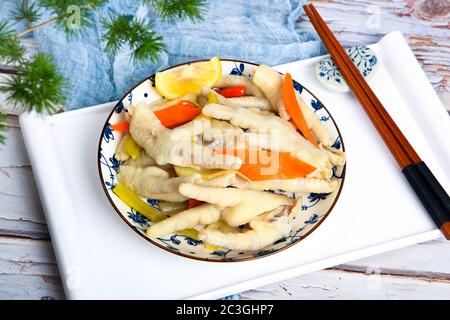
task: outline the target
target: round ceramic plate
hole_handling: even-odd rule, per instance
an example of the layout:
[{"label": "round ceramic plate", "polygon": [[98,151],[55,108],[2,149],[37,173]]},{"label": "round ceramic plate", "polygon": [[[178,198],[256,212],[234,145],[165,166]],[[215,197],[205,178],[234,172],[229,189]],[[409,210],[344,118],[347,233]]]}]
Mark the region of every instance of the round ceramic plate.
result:
[{"label": "round ceramic plate", "polygon": [[[345,168],[333,168],[333,178],[339,182],[339,188],[332,193],[327,194],[317,193],[312,193],[306,196],[300,210],[301,211],[294,221],[293,229],[289,236],[285,237],[262,249],[255,251],[247,251],[231,250],[224,248],[209,250],[205,249],[202,242],[176,233],[158,238],[151,238],[146,235],[145,231],[152,222],[121,201],[111,190],[117,182],[117,172],[121,164],[115,157],[115,150],[122,137],[122,134],[111,130],[110,125],[123,121],[128,110],[142,101],[149,103],[160,98],[154,87],[154,76],[150,76],[130,90],[117,104],[108,116],[104,125],[100,139],[98,150],[98,166],[100,177],[100,181],[107,197],[116,213],[139,235],[158,247],[167,251],[181,256],[206,261],[220,261],[225,262],[251,260],[281,251],[299,242],[316,229],[331,211],[337,201],[342,188],[344,178]],[[331,134],[334,140],[333,147],[339,150],[344,150],[344,145],[337,126],[332,117],[320,101],[309,91],[300,84],[294,81],[295,90],[300,94]],[[229,74],[246,77],[250,77],[256,65],[248,62],[238,61],[222,60],[223,75]],[[142,198],[148,204],[158,209],[158,200]],[[288,194],[281,190],[271,190],[278,193]]]}]

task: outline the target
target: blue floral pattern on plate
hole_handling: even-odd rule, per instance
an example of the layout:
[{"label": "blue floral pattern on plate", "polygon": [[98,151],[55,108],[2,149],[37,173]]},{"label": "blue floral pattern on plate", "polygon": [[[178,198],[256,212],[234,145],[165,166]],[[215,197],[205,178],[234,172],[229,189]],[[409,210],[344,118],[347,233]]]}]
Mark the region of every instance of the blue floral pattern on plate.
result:
[{"label": "blue floral pattern on plate", "polygon": [[[312,193],[303,196],[303,204],[298,212],[292,219],[293,231],[286,237],[278,240],[271,245],[260,250],[250,251],[231,250],[223,248],[204,247],[202,241],[177,233],[156,239],[147,237],[145,231],[152,222],[121,201],[111,190],[117,182],[117,173],[120,163],[115,157],[115,150],[122,137],[122,133],[112,131],[109,125],[113,123],[117,123],[125,120],[125,114],[141,101],[150,102],[160,98],[150,77],[137,86],[122,99],[108,118],[103,129],[98,153],[98,157],[100,174],[105,190],[118,213],[137,232],[150,241],[167,250],[188,257],[212,261],[239,261],[263,257],[277,252],[299,241],[323,220],[338,196],[339,189],[330,194]],[[302,97],[316,115],[332,134],[334,140],[333,147],[339,150],[343,150],[342,139],[336,126],[331,116],[321,102],[299,83],[295,81],[294,88]],[[247,63],[236,61],[222,61],[223,74],[250,77],[255,66]],[[342,186],[343,168],[333,168],[333,176]],[[159,211],[158,200],[142,198],[141,199]],[[294,194],[279,190],[267,190],[267,191],[285,194],[292,198],[296,198]]]},{"label": "blue floral pattern on plate", "polygon": [[[345,80],[342,76],[335,63],[330,57],[321,60],[316,66],[315,71],[316,78],[326,87],[337,92],[346,92],[350,90]],[[379,66],[379,60],[374,51],[366,46],[358,46],[347,49],[346,52],[364,77],[368,80],[374,76]]]}]

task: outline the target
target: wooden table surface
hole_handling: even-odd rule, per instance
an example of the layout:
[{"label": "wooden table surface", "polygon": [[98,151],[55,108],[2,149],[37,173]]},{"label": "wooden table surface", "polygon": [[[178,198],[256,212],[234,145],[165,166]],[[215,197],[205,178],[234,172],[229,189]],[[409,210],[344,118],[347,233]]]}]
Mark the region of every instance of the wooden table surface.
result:
[{"label": "wooden table surface", "polygon": [[[7,143],[0,152],[0,299],[64,299],[64,294],[56,265],[51,242],[33,178],[32,171],[24,146],[17,118],[14,111],[10,111]],[[450,242],[437,240],[416,245],[403,249],[295,278],[241,293],[240,299],[418,299],[423,298],[450,299]],[[398,30],[404,33],[409,43],[445,106],[450,109],[449,83],[450,79],[450,24],[449,20],[450,0],[382,0],[378,1],[364,0],[322,0],[314,2],[322,15],[344,45],[349,45],[376,42],[389,31]],[[304,15],[298,23],[300,27],[311,29]]]}]

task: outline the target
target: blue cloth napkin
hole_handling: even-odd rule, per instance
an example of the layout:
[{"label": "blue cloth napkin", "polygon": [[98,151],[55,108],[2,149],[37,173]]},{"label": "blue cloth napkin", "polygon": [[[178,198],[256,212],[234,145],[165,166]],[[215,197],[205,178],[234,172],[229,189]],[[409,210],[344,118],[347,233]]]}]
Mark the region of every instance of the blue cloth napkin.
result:
[{"label": "blue cloth napkin", "polygon": [[[138,82],[155,72],[169,66],[190,60],[208,58],[217,55],[221,58],[237,59],[274,65],[295,61],[324,53],[324,47],[313,33],[296,29],[295,24],[303,9],[304,0],[282,0],[260,1],[234,0],[209,0],[207,12],[204,20],[198,23],[183,21],[172,24],[163,21],[148,7],[139,6],[138,1],[126,0],[112,0],[105,6],[96,10],[95,22],[92,28],[76,39],[67,40],[63,32],[59,31],[52,25],[48,25],[35,31],[33,35],[40,51],[51,54],[68,81],[68,88],[66,93],[67,109],[76,109],[118,99]],[[150,62],[134,65],[130,60],[130,51],[127,47],[114,57],[103,52],[104,44],[100,39],[103,32],[101,25],[101,17],[105,17],[109,13],[135,15],[139,17],[146,17],[155,23],[154,31],[164,36],[164,41],[168,49],[166,53],[161,54],[157,62]],[[0,5],[0,18],[7,18],[17,0],[1,0]],[[52,16],[45,11],[41,21]],[[18,30],[22,30],[24,25],[17,25]]]}]

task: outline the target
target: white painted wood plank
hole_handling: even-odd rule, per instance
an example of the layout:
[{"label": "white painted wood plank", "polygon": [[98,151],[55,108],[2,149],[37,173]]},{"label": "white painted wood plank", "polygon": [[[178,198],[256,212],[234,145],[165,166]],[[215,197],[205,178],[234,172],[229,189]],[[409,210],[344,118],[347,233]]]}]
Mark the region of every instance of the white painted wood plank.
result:
[{"label": "white painted wood plank", "polygon": [[[369,276],[362,274],[331,270],[325,270],[281,282],[273,286],[268,286],[247,291],[238,295],[244,300],[253,299],[273,300],[286,299],[298,299],[302,300],[319,299],[341,300],[346,299],[450,299],[450,286],[444,281],[432,281],[425,279],[414,279],[402,277],[373,275]],[[6,275],[0,274],[0,299],[40,299],[45,298],[64,299],[64,294],[58,277],[33,275]]]},{"label": "white painted wood plank", "polygon": [[[450,299],[450,287],[447,282],[402,277],[373,275],[369,276],[362,274],[331,270],[325,270],[281,282],[273,286],[268,286],[247,291],[238,295],[244,300],[253,299],[273,300],[286,299],[298,299],[302,300],[319,299],[341,300],[346,299]],[[59,278],[50,276],[26,275],[6,275],[0,274],[0,299],[37,299],[48,298],[63,299],[64,295]]]},{"label": "white painted wood plank", "polygon": [[[20,114],[20,110],[12,105],[7,101],[7,94],[3,93],[0,93],[0,112],[5,113],[11,115],[18,115]],[[0,82],[5,82],[10,77],[3,74],[0,74]]]},{"label": "white painted wood plank", "polygon": [[48,231],[47,225],[28,221],[24,220],[12,220],[0,218],[0,235],[6,236],[17,237],[22,237],[34,239],[41,239],[46,240],[51,238]]},{"label": "white painted wood plank", "polygon": [[12,115],[8,115],[7,118],[7,126],[10,127],[16,128],[20,128],[20,124],[18,118],[18,116]]},{"label": "white painted wood plank", "polygon": [[317,299],[329,299],[333,300],[352,299],[450,299],[450,281],[434,281],[425,279],[378,275],[372,275],[368,276],[361,273],[346,272],[335,270],[324,270],[281,282],[275,285],[267,286],[244,292],[239,295],[241,299],[262,299],[266,300],[289,299],[298,299],[302,300]]},{"label": "white painted wood plank", "polygon": [[380,272],[390,274],[398,274],[412,276],[425,276],[431,278],[442,278],[450,280],[450,241],[443,240],[435,240],[400,249],[349,263],[338,267],[342,269],[360,271],[369,273],[376,272]]},{"label": "white painted wood plank", "polygon": [[24,220],[44,224],[45,220],[32,174],[31,167],[21,167],[19,168],[0,168],[0,201],[1,205],[0,210],[0,218],[11,220]]},{"label": "white painted wood plank", "polygon": [[0,299],[64,299],[64,295],[63,290],[50,241],[34,240],[4,237],[0,237]]},{"label": "white painted wood plank", "polygon": [[35,240],[15,238],[3,237],[0,236],[0,274],[17,275],[34,275],[55,276],[59,277],[59,273],[51,244],[51,242],[46,240]]},{"label": "white painted wood plank", "polygon": [[5,145],[0,145],[0,168],[11,167],[29,166],[30,164],[21,133],[20,129],[15,127],[9,127],[8,130],[3,133],[6,138]]},{"label": "white painted wood plank", "polygon": [[8,168],[0,168],[0,235],[27,237],[38,239],[48,239],[49,235],[45,219],[38,195],[37,191],[30,167],[10,167]]},{"label": "white painted wood plank", "polygon": [[26,276],[20,275],[6,275],[0,274],[0,299],[5,300],[36,300],[40,299],[44,300],[53,299],[59,300],[64,299],[64,293],[59,277],[50,276],[30,275]]},{"label": "white painted wood plank", "polygon": [[[413,277],[395,276],[375,274],[367,275],[363,272],[349,272],[338,270],[325,270],[284,281],[280,283],[244,292],[240,296],[244,299],[426,299],[441,299],[450,298],[450,280],[444,281],[431,280],[417,275]],[[22,239],[15,239],[0,237],[0,299],[39,299],[45,296],[53,297],[58,299],[63,297],[53,254],[50,242]],[[19,285],[12,285],[15,281]]]},{"label": "white painted wood plank", "polygon": [[[423,19],[416,14],[419,10],[410,12],[409,4],[414,1],[376,1],[354,0],[324,0],[320,1],[313,1],[322,17],[331,25],[345,27],[346,32],[352,32],[355,34],[364,34],[375,37],[389,32],[394,30],[398,30],[406,34],[412,34],[424,36],[430,36],[438,39],[448,37],[448,15],[441,16],[435,15],[430,19]],[[306,14],[301,17],[306,19]],[[336,31],[342,30],[345,28],[337,29]]]}]

